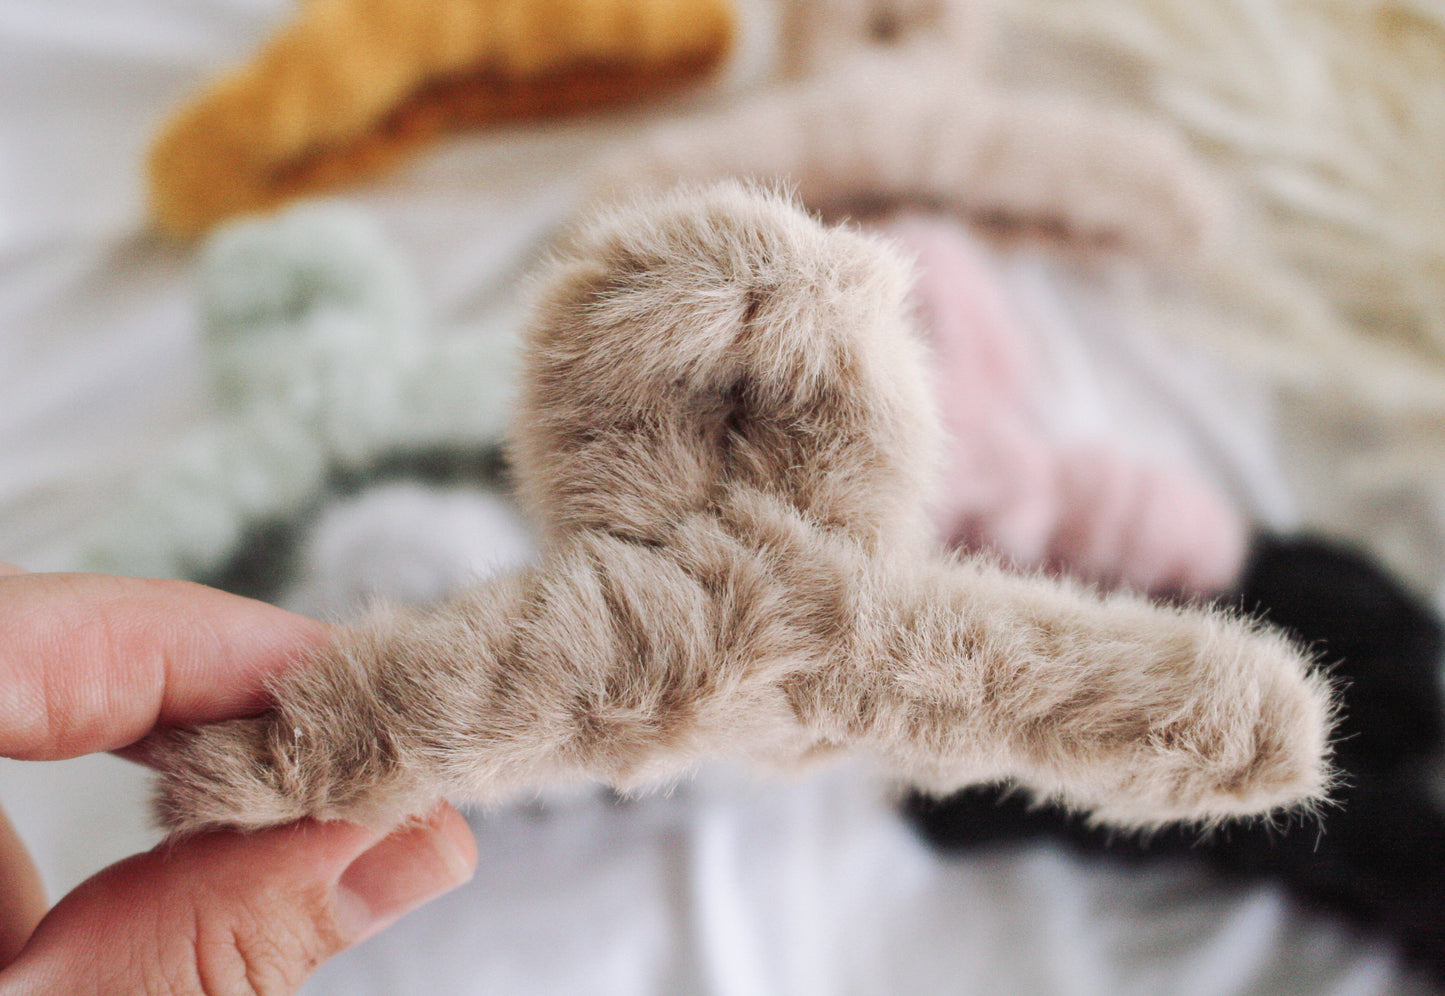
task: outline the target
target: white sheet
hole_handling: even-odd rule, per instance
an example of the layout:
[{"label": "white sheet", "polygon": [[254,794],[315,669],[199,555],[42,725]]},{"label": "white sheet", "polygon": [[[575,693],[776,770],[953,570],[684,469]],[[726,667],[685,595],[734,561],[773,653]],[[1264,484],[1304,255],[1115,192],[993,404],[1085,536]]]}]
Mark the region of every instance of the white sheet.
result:
[{"label": "white sheet", "polygon": [[[950,861],[931,854],[910,836],[881,787],[855,769],[839,769],[793,784],[755,784],[716,770],[672,794],[617,806],[593,795],[476,817],[482,864],[475,882],[323,969],[306,991],[316,994],[619,993],[813,994],[952,993],[1380,993],[1417,991],[1385,949],[1302,913],[1271,888],[1232,888],[1170,868],[1128,874],[1082,864],[1052,850]],[[205,410],[197,379],[190,255],[155,243],[140,229],[139,161],[158,115],[214,67],[251,49],[289,6],[276,0],[0,0],[0,486],[0,558],[39,568],[66,566],[73,533],[105,510],[120,482]],[[440,326],[459,329],[508,298],[546,231],[569,209],[577,164],[627,130],[624,122],[593,123],[453,141],[359,194],[416,263]],[[144,826],[142,771],[104,756],[54,765],[0,764],[0,792],[55,893],[155,838]],[[1215,441],[1208,459],[1266,517],[1290,515],[1259,409],[1221,405],[1232,421],[1180,431]],[[1165,390],[1175,421],[1205,418]]]}]

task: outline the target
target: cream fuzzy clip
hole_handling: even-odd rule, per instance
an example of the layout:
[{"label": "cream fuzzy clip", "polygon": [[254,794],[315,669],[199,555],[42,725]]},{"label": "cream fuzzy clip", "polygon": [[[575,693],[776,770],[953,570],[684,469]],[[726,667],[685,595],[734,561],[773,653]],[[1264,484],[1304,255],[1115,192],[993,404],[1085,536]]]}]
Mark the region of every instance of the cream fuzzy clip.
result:
[{"label": "cream fuzzy clip", "polygon": [[790,0],[785,5],[783,50],[788,79],[723,107],[658,125],[601,161],[590,178],[600,197],[676,183],[741,178],[788,184],[809,208],[837,215],[908,204],[943,210],[979,222],[1002,222],[1012,228],[1055,236],[1094,250],[1102,246],[1172,263],[1210,255],[1225,241],[1234,223],[1235,201],[1174,127],[1162,120],[1068,92],[1024,91],[997,84],[990,71],[996,31],[993,3],[983,0]]}]

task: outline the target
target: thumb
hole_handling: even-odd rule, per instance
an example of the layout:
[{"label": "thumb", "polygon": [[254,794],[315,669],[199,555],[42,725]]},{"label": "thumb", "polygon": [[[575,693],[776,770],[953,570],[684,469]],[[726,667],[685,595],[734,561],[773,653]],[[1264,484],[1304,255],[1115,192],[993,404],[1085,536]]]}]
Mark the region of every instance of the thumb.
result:
[{"label": "thumb", "polygon": [[132,992],[256,996],[294,993],[320,964],[338,952],[374,934],[419,905],[467,881],[476,863],[475,845],[464,820],[452,807],[445,805],[384,837],[377,831],[350,824],[305,822],[253,834],[213,833],[169,841],[100,872],[61,901],[41,923],[17,960],[0,977],[4,993],[89,994]]}]

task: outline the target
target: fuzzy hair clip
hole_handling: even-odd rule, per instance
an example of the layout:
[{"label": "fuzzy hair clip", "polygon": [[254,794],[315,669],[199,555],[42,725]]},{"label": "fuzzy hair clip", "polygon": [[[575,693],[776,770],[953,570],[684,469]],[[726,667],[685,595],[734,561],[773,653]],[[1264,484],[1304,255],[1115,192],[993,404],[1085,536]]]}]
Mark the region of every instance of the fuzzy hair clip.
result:
[{"label": "fuzzy hair clip", "polygon": [[989,80],[995,28],[992,5],[985,0],[794,0],[784,30],[786,81],[724,108],[661,124],[599,163],[592,181],[600,196],[675,183],[744,178],[789,184],[807,207],[830,216],[864,214],[881,206],[918,205],[1020,231],[1053,235],[1090,248],[1106,247],[1160,260],[1186,260],[1217,249],[1231,227],[1235,203],[1177,132],[1159,120],[1070,95],[1010,91]]},{"label": "fuzzy hair clip", "polygon": [[733,44],[735,15],[725,0],[311,0],[247,64],[216,80],[172,116],[154,141],[148,164],[152,216],[161,229],[175,236],[192,237],[226,218],[265,209],[378,171],[407,151],[445,131],[554,116],[640,101],[702,79],[722,64]]},{"label": "fuzzy hair clip", "polygon": [[270,527],[312,506],[336,479],[363,473],[398,454],[443,451],[474,455],[501,447],[514,391],[517,318],[508,312],[470,335],[442,335],[429,328],[419,289],[406,264],[368,214],[342,203],[312,202],[268,218],[233,221],[204,245],[199,264],[208,395],[216,400],[215,410],[145,468],[108,519],[77,540],[76,569],[218,582],[241,549],[248,531]]},{"label": "fuzzy hair clip", "polygon": [[1282,635],[1216,610],[1156,605],[1130,595],[1107,595],[938,553],[925,512],[938,428],[906,302],[910,270],[887,244],[847,228],[827,229],[780,196],[729,184],[602,211],[560,245],[527,335],[513,455],[520,490],[545,532],[546,547],[535,566],[487,581],[428,612],[382,611],[336,634],[336,644],[278,677],[265,715],[158,734],[150,753],[160,771],[158,815],[173,830],[267,826],[307,816],[391,823],[442,797],[482,801],[550,784],[596,779],[627,790],[676,776],[705,759],[724,757],[785,769],[846,749],[869,755],[896,777],[935,791],[1006,777],[1113,824],[1135,826],[1256,814],[1317,800],[1328,787],[1331,690]]},{"label": "fuzzy hair clip", "polygon": [[1284,834],[1271,827],[1241,827],[1201,840],[1199,834],[1168,829],[1141,840],[1091,827],[1058,807],[1035,805],[996,786],[979,786],[941,800],[910,796],[906,808],[911,821],[931,844],[950,852],[1017,846],[1037,839],[1057,841],[1078,852],[1120,862],[1177,862],[1205,866],[1237,880],[1273,879],[1313,909],[1335,915],[1371,933],[1393,938],[1406,954],[1445,984],[1445,807],[1431,785],[1445,740],[1445,699],[1438,680],[1445,647],[1445,624],[1396,578],[1362,552],[1319,537],[1258,534],[1230,599],[1311,645],[1328,661],[1342,693],[1334,759],[1342,777],[1322,828]]},{"label": "fuzzy hair clip", "polygon": [[945,433],[943,473],[933,515],[941,539],[950,547],[973,551],[994,551],[1018,567],[1045,569],[1105,587],[1121,586],[1158,595],[1194,595],[1224,591],[1236,578],[1245,557],[1246,527],[1225,494],[1180,461],[1133,449],[1108,434],[1059,433],[1050,414],[1052,388],[1037,333],[1005,292],[1002,276],[979,241],[957,218],[907,210],[887,216],[868,227],[892,239],[914,258],[915,279],[911,294],[915,316],[929,346],[932,380]]},{"label": "fuzzy hair clip", "polygon": [[806,205],[829,216],[862,218],[901,244],[915,260],[914,304],[931,346],[930,368],[946,431],[943,485],[935,518],[943,539],[959,548],[996,551],[1016,564],[1162,594],[1223,589],[1244,556],[1244,531],[1226,496],[1188,469],[1132,452],[1111,437],[1059,440],[1045,431],[1030,392],[1039,386],[1024,344],[1027,335],[964,221],[1012,232],[1044,233],[1092,251],[1104,247],[1158,264],[1197,261],[1222,243],[1234,213],[1232,200],[1178,133],[1157,120],[1067,96],[1010,92],[988,81],[995,28],[992,5],[980,0],[800,0],[787,8],[784,55],[789,81],[725,109],[664,124],[604,160],[592,181],[604,193],[744,176],[791,185]]}]

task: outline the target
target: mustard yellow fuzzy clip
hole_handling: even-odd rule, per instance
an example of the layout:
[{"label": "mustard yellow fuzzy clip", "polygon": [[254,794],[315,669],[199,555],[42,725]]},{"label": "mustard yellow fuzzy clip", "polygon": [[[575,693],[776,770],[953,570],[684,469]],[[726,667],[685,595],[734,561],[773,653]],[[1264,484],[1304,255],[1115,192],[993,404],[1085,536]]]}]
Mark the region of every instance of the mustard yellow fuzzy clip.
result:
[{"label": "mustard yellow fuzzy clip", "polygon": [[148,165],[151,212],[158,227],[176,236],[190,237],[231,216],[272,208],[300,194],[320,191],[378,171],[410,149],[447,130],[546,117],[640,101],[705,77],[727,57],[736,31],[729,0],[311,0],[246,64],[213,82],[165,124],[151,150]]}]

